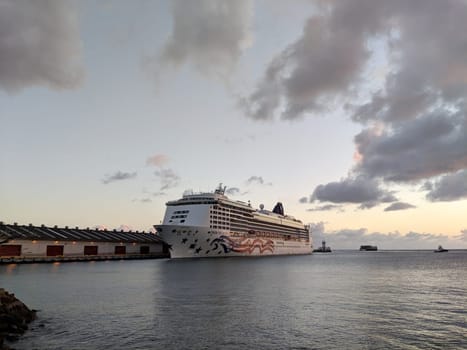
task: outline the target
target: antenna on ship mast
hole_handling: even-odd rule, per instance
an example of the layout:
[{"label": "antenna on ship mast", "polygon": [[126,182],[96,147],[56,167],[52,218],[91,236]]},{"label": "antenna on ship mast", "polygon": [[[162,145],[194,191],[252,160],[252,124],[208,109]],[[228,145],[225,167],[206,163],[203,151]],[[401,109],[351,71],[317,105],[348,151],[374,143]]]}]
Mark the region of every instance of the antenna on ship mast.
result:
[{"label": "antenna on ship mast", "polygon": [[224,195],[225,191],[227,186],[224,186],[223,188],[222,183],[220,183],[218,187],[215,191],[216,194],[220,194]]}]

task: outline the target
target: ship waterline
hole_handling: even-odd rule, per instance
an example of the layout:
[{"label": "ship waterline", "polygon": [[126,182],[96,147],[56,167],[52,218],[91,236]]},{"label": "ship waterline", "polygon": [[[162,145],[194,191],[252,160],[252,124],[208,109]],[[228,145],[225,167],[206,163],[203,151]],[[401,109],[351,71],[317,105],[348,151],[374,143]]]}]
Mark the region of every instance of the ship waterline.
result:
[{"label": "ship waterline", "polygon": [[309,227],[293,217],[284,214],[282,203],[277,203],[272,211],[265,210],[262,204],[259,209],[253,209],[250,203],[231,200],[224,194],[225,188],[220,185],[213,193],[186,194],[180,199],[168,202],[163,224],[154,226],[159,236],[169,247],[171,258],[219,257],[232,256],[253,256],[310,254],[313,250],[311,235]]}]

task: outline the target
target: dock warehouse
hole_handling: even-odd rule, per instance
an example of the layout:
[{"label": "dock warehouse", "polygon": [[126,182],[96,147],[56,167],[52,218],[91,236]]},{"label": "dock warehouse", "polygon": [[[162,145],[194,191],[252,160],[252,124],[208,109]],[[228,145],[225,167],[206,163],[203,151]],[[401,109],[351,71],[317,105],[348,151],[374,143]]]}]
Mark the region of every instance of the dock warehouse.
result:
[{"label": "dock warehouse", "polygon": [[126,232],[114,230],[82,229],[78,227],[72,228],[65,226],[64,228],[54,227],[26,225],[19,225],[15,223],[11,225],[0,222],[0,256],[1,262],[27,262],[83,260],[118,259],[168,257],[168,249],[158,236],[152,233],[133,231]]}]

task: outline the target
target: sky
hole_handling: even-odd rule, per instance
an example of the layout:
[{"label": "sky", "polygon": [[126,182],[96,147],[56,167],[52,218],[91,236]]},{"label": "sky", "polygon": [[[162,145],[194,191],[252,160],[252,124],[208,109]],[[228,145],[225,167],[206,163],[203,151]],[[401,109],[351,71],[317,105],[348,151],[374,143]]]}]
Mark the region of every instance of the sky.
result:
[{"label": "sky", "polygon": [[212,0],[148,1],[0,0],[0,222],[25,224],[116,228],[148,231],[163,218],[166,201],[180,198],[185,191],[212,191],[222,182],[231,198],[270,209],[281,200],[287,213],[312,226],[315,245],[324,240],[334,249],[355,249],[364,244],[377,244],[380,249],[433,249],[439,244],[452,249],[467,248],[467,3],[463,0],[370,0],[216,1]]}]

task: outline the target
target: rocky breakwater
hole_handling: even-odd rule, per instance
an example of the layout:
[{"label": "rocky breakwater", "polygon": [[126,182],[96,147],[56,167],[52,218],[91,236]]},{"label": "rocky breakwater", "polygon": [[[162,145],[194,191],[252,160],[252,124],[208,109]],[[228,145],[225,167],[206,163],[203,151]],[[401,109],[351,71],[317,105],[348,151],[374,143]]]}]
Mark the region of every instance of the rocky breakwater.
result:
[{"label": "rocky breakwater", "polygon": [[28,329],[28,324],[36,318],[36,310],[30,310],[26,305],[16,298],[14,294],[9,293],[2,288],[0,288],[0,350],[5,350],[10,348],[4,344],[4,340],[10,341],[14,341]]}]

